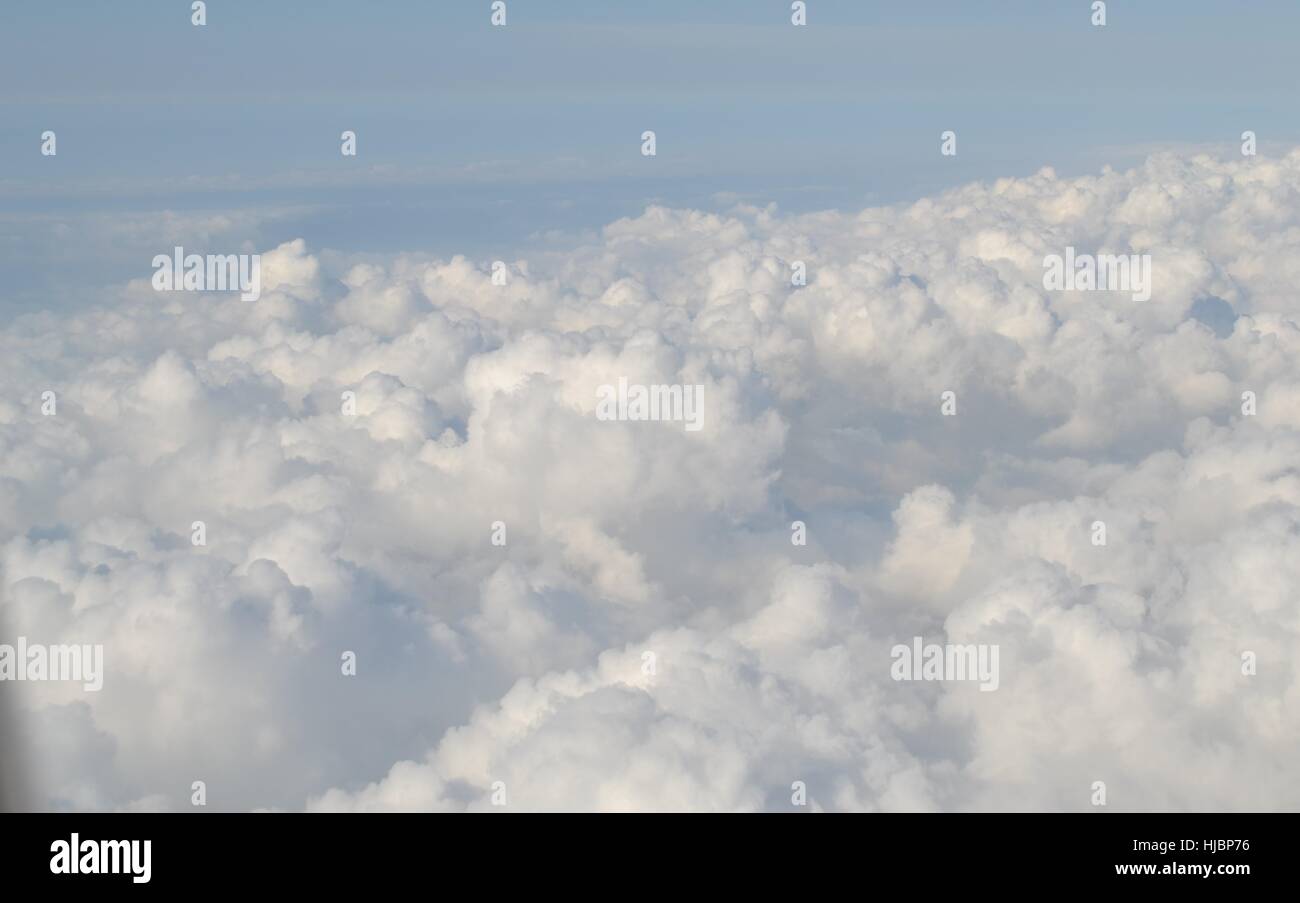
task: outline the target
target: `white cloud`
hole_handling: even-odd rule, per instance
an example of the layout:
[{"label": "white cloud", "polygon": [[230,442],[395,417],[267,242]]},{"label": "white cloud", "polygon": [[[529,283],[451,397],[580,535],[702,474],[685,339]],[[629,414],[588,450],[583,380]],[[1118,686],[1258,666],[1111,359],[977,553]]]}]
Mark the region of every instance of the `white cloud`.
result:
[{"label": "white cloud", "polygon": [[[1157,155],[1137,170],[1064,180],[1048,170],[887,208],[793,216],[742,205],[725,214],[656,208],[608,225],[595,240],[511,262],[509,284],[492,286],[489,261],[368,258],[332,274],[301,240],[263,251],[262,297],[153,293],[143,275],[95,311],[18,319],[0,334],[0,619],[41,642],[103,642],[107,675],[98,695],[51,683],[22,685],[44,807],[186,808],[192,780],[205,780],[215,808],[491,808],[492,782],[505,781],[510,809],[785,809],[799,780],[815,809],[1085,808],[1099,779],[1116,809],[1296,808],[1292,764],[1300,750],[1300,471],[1300,317],[1293,289],[1300,252],[1300,151],[1275,161]],[[891,681],[889,648],[920,634],[935,642],[999,644],[1000,686]],[[1065,249],[1152,255],[1154,294],[1045,292],[1041,258]],[[628,381],[704,385],[705,426],[596,420],[597,386]],[[1236,321],[1222,339],[1188,313],[1209,296],[1230,305]],[[808,286],[790,286],[791,261],[807,261]],[[794,519],[808,524],[808,546],[790,544]],[[44,390],[58,393],[58,416],[41,416]],[[957,393],[957,416],[940,415],[941,392]],[[192,521],[206,522],[207,546],[190,546]],[[357,677],[339,673],[344,650],[357,652]],[[1240,673],[1245,650],[1258,654],[1258,674]],[[1242,392],[1256,393],[1258,415],[1242,415]],[[492,544],[492,522],[507,524],[508,545]],[[341,392],[356,392],[356,415],[341,413]],[[1106,546],[1090,541],[1095,520],[1107,524]]]}]

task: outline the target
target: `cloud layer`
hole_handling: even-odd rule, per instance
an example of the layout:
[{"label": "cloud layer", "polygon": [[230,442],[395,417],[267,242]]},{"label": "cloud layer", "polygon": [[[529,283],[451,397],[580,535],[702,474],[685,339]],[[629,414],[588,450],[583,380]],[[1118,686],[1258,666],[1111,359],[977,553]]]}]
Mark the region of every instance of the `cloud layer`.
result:
[{"label": "cloud layer", "polygon": [[[41,808],[188,809],[192,781],[206,781],[209,806],[234,809],[491,809],[496,785],[511,809],[788,810],[797,780],[817,810],[1089,809],[1099,780],[1113,809],[1296,809],[1300,722],[1300,150],[1277,160],[1156,155],[1136,170],[1065,179],[1052,172],[967,186],[908,205],[796,216],[744,205],[723,213],[653,208],[562,250],[507,262],[508,284],[493,285],[490,262],[400,255],[343,263],[296,240],[262,254],[262,297],[153,293],[146,273],[80,314],[23,316],[0,335],[0,624],[37,642],[104,643],[107,675],[100,694],[57,682],[20,686]],[[891,680],[890,648],[912,639],[1000,646],[1000,686]],[[1154,294],[1045,291],[1042,259],[1069,246],[1088,253],[1151,254]],[[703,385],[705,426],[596,419],[597,387],[619,381]],[[342,652],[356,652],[357,676],[340,674]],[[807,546],[791,545],[791,522],[806,523]],[[207,545],[191,546],[192,522],[205,522]],[[956,416],[941,415],[941,393],[955,392]],[[56,392],[57,415],[41,415],[44,391]],[[793,262],[806,263],[807,285],[791,285]],[[342,392],[355,392],[356,415],[342,414]],[[1242,653],[1255,653],[1258,673],[1242,674]]]}]

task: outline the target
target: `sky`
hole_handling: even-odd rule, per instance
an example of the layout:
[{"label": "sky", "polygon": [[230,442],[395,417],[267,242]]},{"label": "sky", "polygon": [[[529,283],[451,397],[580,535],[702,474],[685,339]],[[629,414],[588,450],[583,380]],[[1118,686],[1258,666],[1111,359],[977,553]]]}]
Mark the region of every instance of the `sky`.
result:
[{"label": "sky", "polygon": [[[809,3],[805,28],[782,2],[508,3],[505,28],[475,3],[208,3],[208,25],[192,27],[188,2],[8,4],[0,36],[0,640],[103,645],[103,689],[61,681],[0,682],[0,701],[22,726],[25,807],[61,810],[325,810],[1224,811],[1300,808],[1300,366],[1300,177],[1294,3],[1109,2],[1105,28],[1091,25],[1090,3]],[[152,261],[180,245],[193,254],[259,254],[258,298],[217,291],[157,292]],[[702,426],[603,416],[602,391],[621,382],[697,391]],[[1146,262],[1149,290],[1048,286],[1047,260],[1075,254]],[[997,673],[982,682],[894,667],[911,642],[997,650]],[[339,153],[343,130],[357,133],[357,156]],[[39,153],[44,130],[57,132],[57,155]]]},{"label": "sky", "polygon": [[[789,26],[789,2],[516,2],[504,29],[491,27],[484,2],[315,2],[308,7],[229,0],[210,6],[207,26],[191,27],[188,3],[145,0],[125,5],[64,2],[7,5],[0,15],[0,260],[9,276],[3,310],[79,305],[99,280],[138,274],[136,259],[117,253],[143,218],[161,213],[254,218],[259,240],[276,244],[299,236],[347,253],[419,249],[499,258],[639,212],[650,202],[722,210],[737,198],[794,212],[893,203],[973,180],[1031,173],[1046,164],[1072,175],[1136,163],[1153,147],[1174,144],[1229,148],[1250,128],[1265,149],[1281,150],[1300,140],[1294,105],[1295,66],[1289,38],[1300,25],[1300,11],[1291,3],[1110,3],[1108,28],[1091,28],[1088,2],[816,2],[804,29]],[[946,159],[932,152],[948,128],[959,133],[960,154]],[[639,156],[639,135],[654,128],[662,149],[653,162]],[[338,155],[338,136],[346,128],[360,136],[356,159]],[[57,163],[36,153],[46,128],[60,137]]]}]

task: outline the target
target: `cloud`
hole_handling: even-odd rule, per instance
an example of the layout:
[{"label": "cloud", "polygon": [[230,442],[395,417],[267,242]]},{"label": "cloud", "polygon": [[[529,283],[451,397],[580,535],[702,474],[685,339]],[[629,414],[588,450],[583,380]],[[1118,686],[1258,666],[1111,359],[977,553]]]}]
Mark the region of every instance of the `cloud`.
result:
[{"label": "cloud", "polygon": [[[493,285],[491,261],[376,255],[330,267],[302,239],[263,251],[262,296],[153,293],[145,273],[92,310],[16,318],[0,334],[0,619],[38,642],[103,642],[107,678],[97,695],[56,683],[24,683],[18,696],[36,749],[43,808],[185,808],[195,779],[218,809],[489,809],[499,781],[509,809],[788,809],[797,781],[815,810],[1085,809],[1099,780],[1118,809],[1286,809],[1300,805],[1291,770],[1300,746],[1300,563],[1300,320],[1293,289],[1300,242],[1300,151],[1269,161],[1158,154],[1134,170],[1063,179],[1049,169],[891,207],[790,216],[746,204],[721,213],[653,207],[572,245],[507,262],[508,283]],[[1154,291],[1146,303],[1125,292],[1047,292],[1041,262],[1071,246],[1083,253],[1151,254]],[[891,679],[889,649],[918,635],[930,642],[1000,646],[1000,685]],[[704,426],[596,418],[597,387],[628,382],[703,386]],[[792,262],[807,263],[808,285],[791,285]],[[794,520],[807,524],[807,546],[790,543]],[[42,415],[42,392],[55,392],[58,414]],[[941,414],[941,393],[955,392],[956,415]],[[206,545],[191,545],[194,521],[204,522]],[[1257,674],[1242,674],[1243,652],[1257,656]]]}]

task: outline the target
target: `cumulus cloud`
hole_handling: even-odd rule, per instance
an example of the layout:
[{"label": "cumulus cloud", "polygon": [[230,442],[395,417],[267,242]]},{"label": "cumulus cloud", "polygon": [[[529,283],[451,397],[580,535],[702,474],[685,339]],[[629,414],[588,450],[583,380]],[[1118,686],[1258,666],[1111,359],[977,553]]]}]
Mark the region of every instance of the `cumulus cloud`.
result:
[{"label": "cumulus cloud", "polygon": [[[491,262],[396,255],[330,268],[302,239],[263,251],[261,296],[153,292],[145,274],[90,310],[18,317],[0,337],[0,624],[35,641],[104,643],[106,678],[99,694],[58,683],[24,683],[20,694],[43,808],[184,809],[197,779],[215,808],[408,809],[514,809],[788,810],[798,781],[812,810],[1086,809],[1100,780],[1113,808],[1258,809],[1300,807],[1292,769],[1300,747],[1300,314],[1300,151],[1272,161],[1159,154],[1132,171],[1063,179],[1049,169],[891,207],[797,215],[747,205],[720,212],[651,208],[573,246],[507,262],[507,284],[493,284]],[[998,645],[999,686],[892,679],[891,648],[919,636],[936,643]],[[1043,259],[1070,246],[1083,253],[1150,254],[1153,294],[1044,290]],[[703,386],[704,426],[597,419],[598,386],[628,382]],[[807,264],[807,285],[790,284],[795,261]],[[341,674],[342,653],[356,653],[357,675]],[[807,545],[791,544],[793,521],[806,524]],[[43,392],[55,392],[57,415],[42,414]],[[193,522],[204,522],[206,545],[191,544]]]}]

